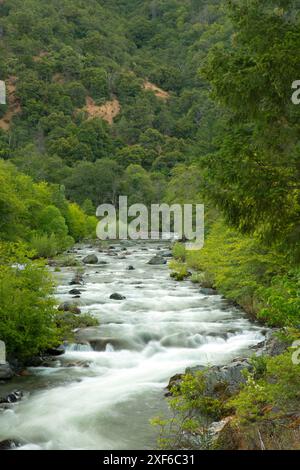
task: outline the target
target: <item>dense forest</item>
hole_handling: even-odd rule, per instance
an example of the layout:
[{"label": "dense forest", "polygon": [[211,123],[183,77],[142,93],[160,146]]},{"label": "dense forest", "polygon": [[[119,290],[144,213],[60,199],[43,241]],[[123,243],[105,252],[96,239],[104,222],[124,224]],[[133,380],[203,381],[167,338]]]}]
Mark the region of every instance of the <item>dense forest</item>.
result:
[{"label": "dense forest", "polygon": [[[300,156],[299,151],[300,107],[292,103],[292,83],[299,78],[300,25],[299,0],[0,0],[0,79],[6,81],[7,105],[0,105],[0,335],[6,343],[9,354],[22,360],[56,345],[66,330],[53,311],[53,285],[43,261],[61,254],[77,242],[94,237],[97,220],[94,214],[99,203],[116,203],[119,195],[127,194],[131,203],[206,203],[206,242],[203,250],[187,252],[182,244],[175,244],[172,276],[179,281],[188,277],[192,268],[194,282],[219,291],[265,325],[280,328],[282,337],[290,345],[299,338],[300,312]],[[282,415],[299,409],[299,371],[290,358],[291,352],[287,351],[275,358],[262,358],[246,383],[234,397],[223,396],[213,403],[202,400],[203,379],[187,377],[175,392],[170,405],[178,416],[178,427],[182,430],[185,411],[198,409],[219,418],[234,414],[239,427],[250,434],[259,421],[269,437],[275,432],[280,443]],[[196,414],[184,430],[193,431],[199,424]],[[161,445],[177,446],[164,434]],[[26,263],[24,271],[15,270],[15,263]],[[279,446],[286,447],[285,434]],[[158,420],[164,431],[167,423]]]}]

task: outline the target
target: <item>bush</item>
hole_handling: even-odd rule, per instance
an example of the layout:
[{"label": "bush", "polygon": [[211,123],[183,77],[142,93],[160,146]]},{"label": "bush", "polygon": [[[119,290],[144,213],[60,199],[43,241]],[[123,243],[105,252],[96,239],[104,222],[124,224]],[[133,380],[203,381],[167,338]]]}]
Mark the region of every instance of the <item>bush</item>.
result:
[{"label": "bush", "polygon": [[15,245],[0,243],[0,337],[6,344],[9,357],[15,357],[19,359],[25,359],[33,356],[46,349],[57,345],[59,341],[59,336],[55,321],[55,312],[54,308],[55,302],[52,296],[53,290],[53,281],[49,273],[41,262],[34,262],[29,259],[32,254],[25,251],[21,245]]},{"label": "bush", "polygon": [[171,397],[168,404],[172,415],[171,419],[153,418],[152,425],[160,427],[159,447],[166,449],[208,449],[212,448],[212,439],[208,429],[209,425],[212,421],[221,418],[223,411],[223,404],[218,400],[204,395],[205,387],[205,377],[204,372],[199,372],[195,374],[187,374],[176,384],[171,388]]},{"label": "bush", "polygon": [[54,257],[58,252],[58,245],[57,240],[54,234],[49,235],[45,234],[43,235],[39,235],[35,234],[32,238],[30,242],[30,247],[34,250],[36,257],[41,258],[45,258]]}]

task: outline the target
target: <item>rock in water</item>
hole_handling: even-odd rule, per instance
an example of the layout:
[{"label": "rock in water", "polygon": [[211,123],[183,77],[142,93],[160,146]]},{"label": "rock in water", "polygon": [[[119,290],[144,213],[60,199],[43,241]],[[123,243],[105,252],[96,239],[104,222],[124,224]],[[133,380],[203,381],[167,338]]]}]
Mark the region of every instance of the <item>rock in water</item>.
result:
[{"label": "rock in water", "polygon": [[0,450],[11,450],[16,449],[16,448],[21,446],[22,444],[19,442],[14,440],[8,439],[10,440],[5,440],[0,442]]},{"label": "rock in water", "polygon": [[61,345],[56,348],[50,348],[46,350],[46,354],[52,356],[60,356],[64,354],[65,352],[65,347],[62,345]]},{"label": "rock in water", "polygon": [[117,293],[113,293],[110,297],[110,299],[115,300],[126,300],[126,297],[122,295]]},{"label": "rock in water", "polygon": [[21,400],[23,396],[23,392],[16,390],[9,394],[5,397],[0,397],[0,404],[10,404],[15,403]]},{"label": "rock in water", "polygon": [[84,283],[83,278],[83,276],[81,274],[77,273],[74,278],[73,278],[69,284],[69,285],[73,286],[71,285],[82,285]]},{"label": "rock in water", "polygon": [[81,295],[81,291],[77,289],[73,289],[69,291],[69,294],[72,295]]},{"label": "rock in water", "polygon": [[98,263],[98,259],[96,255],[92,254],[94,255],[89,255],[84,258],[83,261],[84,264],[96,264]]},{"label": "rock in water", "polygon": [[80,314],[81,312],[81,311],[77,304],[72,302],[65,302],[61,304],[60,304],[58,308],[58,311],[65,312],[70,312],[74,314]]},{"label": "rock in water", "polygon": [[131,264],[130,267],[129,265],[127,269],[130,271],[136,270],[135,269]]},{"label": "rock in water", "polygon": [[154,257],[148,262],[148,264],[153,265],[163,265],[167,264],[167,262],[162,256],[158,255]]}]

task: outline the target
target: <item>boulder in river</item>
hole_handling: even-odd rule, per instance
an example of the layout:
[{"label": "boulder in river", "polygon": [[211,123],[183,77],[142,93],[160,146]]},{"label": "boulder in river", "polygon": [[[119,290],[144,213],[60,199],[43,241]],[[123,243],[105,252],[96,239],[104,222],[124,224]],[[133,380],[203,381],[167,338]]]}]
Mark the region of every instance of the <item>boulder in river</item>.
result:
[{"label": "boulder in river", "polygon": [[58,310],[58,311],[65,312],[69,312],[75,314],[80,314],[81,312],[81,311],[77,304],[69,301],[65,302],[59,305]]},{"label": "boulder in river", "polygon": [[46,354],[52,356],[60,356],[64,354],[65,352],[65,347],[62,345],[61,345],[56,348],[51,348],[46,350]]},{"label": "boulder in river", "polygon": [[158,255],[157,255],[151,259],[148,263],[150,265],[163,265],[167,264],[167,262],[162,256]]},{"label": "boulder in river", "polygon": [[111,300],[116,300],[120,301],[122,300],[126,300],[126,297],[118,293],[113,293],[110,297]]},{"label": "boulder in river", "polygon": [[130,265],[131,266],[128,266],[127,270],[131,271],[135,270],[134,266]]},{"label": "boulder in river", "polygon": [[73,289],[69,291],[70,296],[71,295],[77,295],[75,296],[80,295],[81,295],[81,291],[78,289]]},{"label": "boulder in river", "polygon": [[21,400],[23,396],[23,392],[18,390],[15,390],[4,397],[0,397],[0,404],[12,404],[17,402]]},{"label": "boulder in river", "polygon": [[83,259],[83,263],[86,264],[97,264],[98,262],[98,257],[94,254],[90,255],[89,255],[84,258]]},{"label": "boulder in river", "polygon": [[22,444],[16,440],[8,439],[7,440],[1,441],[0,444],[0,450],[11,450],[16,449],[16,448],[21,446]]}]

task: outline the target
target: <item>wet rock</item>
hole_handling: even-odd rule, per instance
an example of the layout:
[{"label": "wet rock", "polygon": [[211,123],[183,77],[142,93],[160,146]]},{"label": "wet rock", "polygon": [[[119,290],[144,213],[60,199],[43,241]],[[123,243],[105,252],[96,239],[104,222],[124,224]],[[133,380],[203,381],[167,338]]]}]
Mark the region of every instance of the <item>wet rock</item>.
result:
[{"label": "wet rock", "polygon": [[127,270],[131,271],[135,270],[134,266],[130,265],[131,266],[128,266]]},{"label": "wet rock", "polygon": [[126,300],[126,297],[118,293],[113,293],[110,297],[111,300],[116,300],[120,301],[122,300]]},{"label": "wet rock", "polygon": [[83,263],[86,264],[96,264],[98,263],[98,259],[96,255],[92,254],[94,255],[89,255],[84,258],[83,259]]},{"label": "wet rock", "polygon": [[100,260],[98,264],[101,265],[106,265],[110,264],[106,261],[102,260],[101,261]]},{"label": "wet rock", "polygon": [[165,258],[172,258],[173,256],[172,251],[167,251],[163,253],[162,252],[162,256]]},{"label": "wet rock", "polygon": [[75,314],[80,314],[81,312],[81,311],[77,304],[72,302],[67,301],[59,305],[58,310],[59,311],[65,312],[69,312]]},{"label": "wet rock", "polygon": [[202,287],[200,290],[200,292],[201,294],[210,296],[214,295],[218,295],[218,294],[217,290],[216,290],[212,288],[208,288]]},{"label": "wet rock", "polygon": [[162,256],[158,255],[157,255],[151,259],[148,263],[150,265],[163,265],[167,264],[167,262]]},{"label": "wet rock", "polygon": [[84,281],[83,279],[83,275],[78,273],[74,276],[74,277],[69,284],[69,285],[73,286],[71,285],[83,285]]},{"label": "wet rock", "polygon": [[9,363],[3,363],[5,364],[0,364],[0,380],[6,380],[11,379],[14,375],[14,374]]},{"label": "wet rock", "polygon": [[0,450],[11,450],[16,449],[16,448],[21,446],[22,445],[19,441],[15,440],[8,439],[0,442]]},{"label": "wet rock", "polygon": [[55,356],[55,357],[63,355],[65,353],[65,349],[63,345],[61,345],[56,348],[50,348],[46,350],[46,355]]},{"label": "wet rock", "polygon": [[72,295],[81,295],[81,291],[77,289],[73,289],[69,291],[69,294]]},{"label": "wet rock", "polygon": [[0,404],[12,404],[17,402],[21,400],[23,396],[23,392],[18,390],[16,390],[4,397],[0,397]]}]

